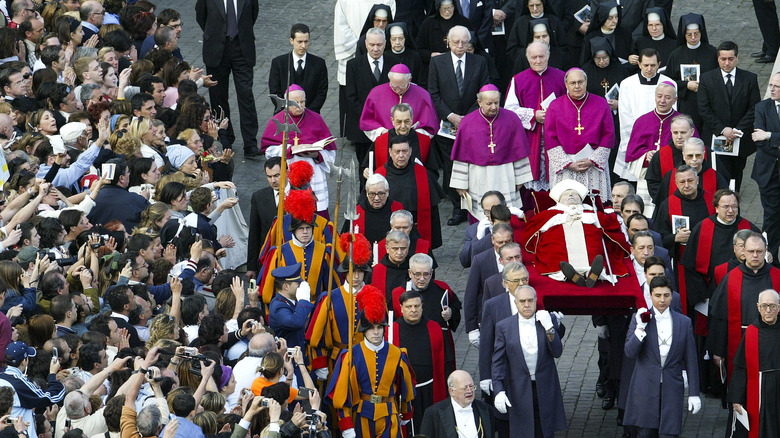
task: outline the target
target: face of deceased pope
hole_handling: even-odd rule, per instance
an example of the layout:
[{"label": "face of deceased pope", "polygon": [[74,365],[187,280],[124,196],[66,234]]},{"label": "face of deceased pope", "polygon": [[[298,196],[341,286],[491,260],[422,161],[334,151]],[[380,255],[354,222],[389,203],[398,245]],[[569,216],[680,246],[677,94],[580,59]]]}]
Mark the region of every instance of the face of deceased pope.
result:
[{"label": "face of deceased pope", "polygon": [[582,199],[577,191],[573,189],[569,189],[562,193],[560,198],[559,203],[564,205],[573,206],[582,204]]}]

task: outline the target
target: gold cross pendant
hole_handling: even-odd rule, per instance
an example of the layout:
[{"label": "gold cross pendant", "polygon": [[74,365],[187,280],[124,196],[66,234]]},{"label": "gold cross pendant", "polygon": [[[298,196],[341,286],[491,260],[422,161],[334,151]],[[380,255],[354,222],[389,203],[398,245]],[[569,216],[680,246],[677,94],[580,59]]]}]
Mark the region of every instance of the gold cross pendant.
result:
[{"label": "gold cross pendant", "polygon": [[574,128],[577,132],[578,135],[581,135],[582,130],[584,130],[584,127],[579,123],[578,122],[578,126]]},{"label": "gold cross pendant", "polygon": [[299,139],[297,135],[295,135],[293,141],[294,139],[294,146],[298,146],[299,144]]},{"label": "gold cross pendant", "polygon": [[488,146],[491,150],[491,154],[492,153],[496,152],[494,150],[494,148],[497,146],[491,141],[488,145]]}]

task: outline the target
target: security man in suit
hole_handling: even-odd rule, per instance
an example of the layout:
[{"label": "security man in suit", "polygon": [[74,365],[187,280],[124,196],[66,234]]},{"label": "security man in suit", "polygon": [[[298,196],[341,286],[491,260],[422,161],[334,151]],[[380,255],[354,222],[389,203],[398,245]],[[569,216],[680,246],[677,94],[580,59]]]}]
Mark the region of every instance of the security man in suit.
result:
[{"label": "security man in suit", "polygon": [[[439,56],[432,58],[429,67],[428,89],[440,120],[450,123],[456,131],[463,117],[478,108],[476,96],[480,88],[489,82],[487,61],[483,57],[465,52],[471,37],[468,28],[461,26],[453,26],[447,36],[449,56]],[[466,214],[460,207],[460,197],[455,189],[449,187],[452,170],[451,154],[454,141],[454,131],[451,138],[439,135],[435,136],[436,148],[444,165],[444,188],[453,206],[453,215],[446,224],[453,226],[463,222],[467,219]]]},{"label": "security man in suit", "polygon": [[455,370],[447,379],[448,392],[450,397],[435,404],[426,409],[423,419],[420,434],[432,438],[457,438],[462,436],[486,438],[493,437],[493,430],[489,405],[484,402],[475,399],[475,393],[476,387],[471,376],[463,370]]},{"label": "security man in suit", "polygon": [[259,0],[197,0],[195,7],[196,20],[203,31],[203,59],[208,73],[217,84],[209,88],[210,101],[212,108],[221,107],[230,121],[227,130],[228,143],[224,147],[230,147],[235,139],[228,98],[228,86],[232,71],[237,97],[245,157],[255,157],[261,154],[257,146],[258,130],[258,119],[253,92],[253,69],[256,63],[254,26],[259,14]]},{"label": "security man in suit", "polygon": [[780,241],[780,166],[780,120],[778,115],[780,110],[780,73],[775,73],[769,81],[770,93],[770,98],[762,101],[755,106],[755,114],[754,131],[751,137],[756,143],[757,151],[752,173],[752,177],[758,185],[764,214],[763,219],[763,231],[767,233],[768,241],[768,250],[772,253],[774,261],[778,261],[778,248]]},{"label": "security man in suit", "polygon": [[[256,278],[259,267],[258,263],[260,250],[273,223],[276,216],[279,197],[281,166],[281,157],[270,157],[264,164],[264,169],[269,186],[256,191],[252,194],[251,203],[247,258],[247,270],[246,275],[248,279]],[[272,204],[275,208],[269,208]]]},{"label": "security man in suit", "polygon": [[738,68],[738,45],[728,40],[718,46],[718,63],[720,68],[702,73],[698,93],[698,101],[700,114],[704,123],[704,129],[701,138],[709,146],[713,136],[725,136],[728,144],[732,144],[738,135],[735,130],[743,131],[744,135],[740,139],[739,156],[716,155],[716,167],[726,178],[735,180],[735,191],[740,190],[744,168],[748,157],[757,150],[750,134],[753,127],[755,106],[760,100],[756,74]]},{"label": "security man in suit", "polygon": [[306,108],[316,112],[320,113],[326,99],[328,90],[328,76],[327,67],[324,59],[309,53],[310,30],[306,24],[297,23],[292,26],[290,33],[291,52],[278,56],[272,60],[271,69],[269,76],[269,92],[278,96],[283,97],[288,84],[296,84],[302,87],[307,97]]}]

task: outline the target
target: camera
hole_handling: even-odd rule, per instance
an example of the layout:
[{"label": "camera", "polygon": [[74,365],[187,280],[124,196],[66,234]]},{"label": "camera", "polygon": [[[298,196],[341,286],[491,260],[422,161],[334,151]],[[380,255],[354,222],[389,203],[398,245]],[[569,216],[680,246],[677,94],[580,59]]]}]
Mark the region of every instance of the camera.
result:
[{"label": "camera", "polygon": [[260,406],[263,407],[268,407],[269,405],[269,403],[268,399],[264,398],[260,400]]},{"label": "camera", "polygon": [[195,357],[199,354],[197,348],[193,347],[185,347],[182,354],[187,357]]},{"label": "camera", "polygon": [[36,252],[41,259],[46,258],[48,258],[49,262],[52,262],[56,260],[56,254],[52,252],[50,252],[46,250],[40,250]]},{"label": "camera", "polygon": [[17,419],[17,417],[8,417],[5,421],[6,424],[13,424]]},{"label": "camera", "polygon": [[[78,260],[78,256],[74,256],[72,257],[59,259],[57,263],[61,266],[66,266],[75,264]],[[51,254],[50,257],[50,262],[51,260]]]},{"label": "camera", "polygon": [[318,425],[320,418],[316,413],[310,413],[312,414],[306,413],[306,423],[308,426],[308,437],[316,437]]},{"label": "camera", "polygon": [[309,388],[302,387],[298,387],[298,395],[300,396],[308,399],[313,394],[313,390]]},{"label": "camera", "polygon": [[91,249],[95,250],[99,248],[105,244],[106,240],[106,235],[102,235],[98,236],[100,237],[99,241],[90,245]]}]

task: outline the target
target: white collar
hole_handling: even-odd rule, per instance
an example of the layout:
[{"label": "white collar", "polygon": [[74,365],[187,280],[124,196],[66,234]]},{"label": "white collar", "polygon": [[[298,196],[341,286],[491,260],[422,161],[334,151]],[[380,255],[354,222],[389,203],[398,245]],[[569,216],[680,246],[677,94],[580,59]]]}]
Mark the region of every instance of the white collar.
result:
[{"label": "white collar", "polygon": [[466,54],[464,53],[462,57],[458,58],[454,53],[455,52],[450,51],[452,62],[453,60],[453,64],[457,64],[457,61],[461,60],[465,65]]},{"label": "white collar", "polygon": [[660,41],[664,39],[665,37],[665,36],[663,33],[661,36],[657,37],[652,37],[651,35],[651,38],[655,41]]},{"label": "white collar", "polygon": [[297,64],[298,60],[303,60],[305,65],[306,62],[307,54],[308,53],[303,53],[305,54],[301,57],[300,57],[293,51],[291,52],[294,59],[295,68],[297,68]]},{"label": "white collar", "polygon": [[364,343],[368,349],[374,352],[378,352],[385,346],[385,342],[383,339],[382,342],[379,346],[377,346],[371,343],[366,339],[364,339]]},{"label": "white collar", "polygon": [[454,410],[456,413],[461,412],[473,412],[472,405],[472,403],[471,403],[464,407],[462,406],[456,401],[452,398],[451,397],[451,402]]},{"label": "white collar", "polygon": [[291,240],[293,244],[299,247],[304,248],[308,246],[313,242],[313,237],[312,240],[308,242],[310,243],[305,244],[305,245],[301,242],[293,235]]},{"label": "white collar", "polygon": [[[365,284],[366,283],[362,283],[358,286],[359,285],[354,286],[354,289],[353,294],[355,294],[357,293],[362,289]],[[350,291],[349,280],[345,281],[343,286],[346,291],[348,292]]]},{"label": "white collar", "polygon": [[728,223],[722,220],[717,216],[716,215],[716,220],[720,223],[727,226],[732,225],[736,222],[736,219],[730,223]]},{"label": "white collar", "polygon": [[374,62],[377,61],[379,62],[379,68],[381,69],[383,65],[383,55],[378,59],[373,59],[370,54],[365,55],[367,56],[369,63],[372,67],[373,70]]},{"label": "white collar", "polygon": [[732,79],[735,79],[736,75],[736,67],[735,69],[728,73],[722,70],[722,69],[720,70],[723,78],[725,79],[728,74],[730,74]]},{"label": "white collar", "polygon": [[670,320],[671,318],[671,314],[668,307],[662,314],[658,309],[654,308],[653,308],[655,315],[656,320]]},{"label": "white collar", "polygon": [[536,321],[534,317],[528,319],[524,318],[518,311],[518,319],[520,326],[527,325],[534,327],[536,323]]},{"label": "white collar", "polygon": [[701,45],[701,41],[695,45],[692,45],[686,42],[686,47],[687,45],[688,49],[696,49],[700,47]]},{"label": "white collar", "polygon": [[113,318],[120,318],[127,322],[129,322],[129,317],[117,312],[112,312],[110,316]]}]

